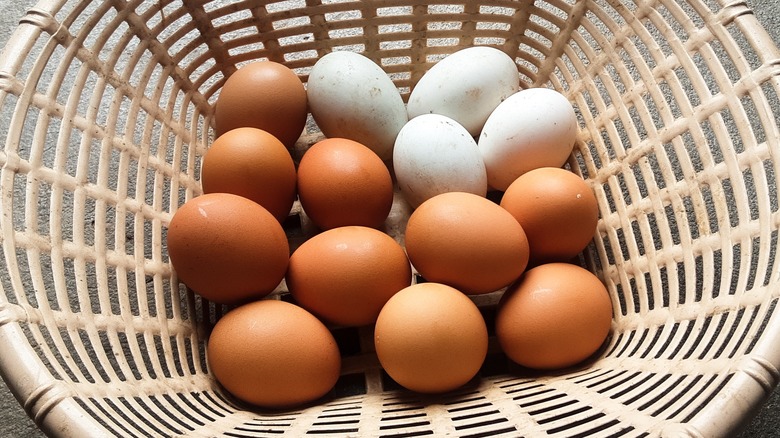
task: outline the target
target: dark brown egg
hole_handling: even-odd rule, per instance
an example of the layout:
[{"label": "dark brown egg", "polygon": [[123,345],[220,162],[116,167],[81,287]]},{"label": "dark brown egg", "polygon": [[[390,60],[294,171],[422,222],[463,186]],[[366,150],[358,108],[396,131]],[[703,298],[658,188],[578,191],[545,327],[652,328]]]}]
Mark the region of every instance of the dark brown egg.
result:
[{"label": "dark brown egg", "polygon": [[267,131],[279,139],[286,147],[291,148],[303,132],[308,112],[306,91],[300,78],[290,69],[282,64],[271,61],[256,61],[243,66],[228,77],[218,96],[215,109],[215,118],[216,132],[218,136],[232,129],[240,127],[254,127]]}]

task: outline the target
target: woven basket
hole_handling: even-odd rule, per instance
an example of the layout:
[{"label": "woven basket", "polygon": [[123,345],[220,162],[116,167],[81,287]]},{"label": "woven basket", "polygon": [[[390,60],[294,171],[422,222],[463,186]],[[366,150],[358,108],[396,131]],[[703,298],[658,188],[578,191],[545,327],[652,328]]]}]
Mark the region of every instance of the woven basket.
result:
[{"label": "woven basket", "polygon": [[[411,0],[185,1],[113,1],[41,0],[21,21],[0,57],[0,172],[2,265],[0,275],[0,370],[29,415],[47,434],[59,436],[377,436],[691,436],[729,436],[746,422],[776,386],[780,361],[778,210],[780,53],[743,1],[609,0],[464,0],[420,4]],[[599,200],[601,215],[596,235],[580,261],[605,281],[615,307],[611,337],[593,360],[561,373],[536,373],[510,364],[492,339],[487,361],[475,381],[450,394],[425,397],[400,389],[381,369],[373,351],[372,328],[333,329],[343,355],[343,375],[333,392],[317,404],[286,412],[256,410],[236,402],[217,385],[206,366],[205,343],[210,327],[227,309],[203,301],[179,283],[169,263],[165,245],[166,226],[177,207],[199,193],[200,159],[213,138],[213,104],[226,77],[247,61],[265,58],[285,63],[304,79],[317,58],[333,50],[358,50],[383,66],[405,96],[428,68],[448,53],[474,44],[497,46],[516,59],[523,88],[547,86],[565,93],[577,110],[581,131],[569,165],[587,180]],[[293,247],[313,232],[297,203],[286,225]],[[408,209],[396,202],[386,229],[400,240]],[[295,149],[297,155],[321,136],[311,122]],[[478,298],[489,324],[499,292]],[[285,298],[283,283],[271,298]]]}]

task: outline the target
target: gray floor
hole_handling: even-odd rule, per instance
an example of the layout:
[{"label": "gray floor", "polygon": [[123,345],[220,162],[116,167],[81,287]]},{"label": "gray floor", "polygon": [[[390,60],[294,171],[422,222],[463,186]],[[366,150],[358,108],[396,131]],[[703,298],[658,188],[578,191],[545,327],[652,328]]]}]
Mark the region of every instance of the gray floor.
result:
[{"label": "gray floor", "polygon": [[[37,428],[14,398],[5,385],[0,385],[0,438],[8,437],[25,438],[41,437],[42,433]],[[757,437],[780,437],[780,392],[779,388],[774,393],[763,408],[745,430],[740,438]],[[4,46],[11,32],[16,25],[19,19],[33,2],[29,0],[19,2],[19,0],[0,0],[0,46]],[[755,12],[759,19],[774,37],[780,45],[780,17],[777,13],[778,0],[748,0],[748,4]]]}]

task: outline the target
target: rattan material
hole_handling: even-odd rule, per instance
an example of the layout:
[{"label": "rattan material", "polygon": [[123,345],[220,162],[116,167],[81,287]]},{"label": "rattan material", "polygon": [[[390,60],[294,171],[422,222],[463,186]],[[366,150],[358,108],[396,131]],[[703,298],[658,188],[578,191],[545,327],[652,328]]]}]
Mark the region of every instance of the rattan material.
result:
[{"label": "rattan material", "polygon": [[[297,0],[266,4],[258,1],[90,1],[42,0],[22,20],[0,57],[0,166],[2,269],[0,275],[0,370],[29,413],[47,434],[63,436],[256,436],[301,435],[372,436],[729,436],[777,384],[780,355],[778,213],[780,54],[743,2],[653,0],[448,1],[423,4],[408,0],[333,1]],[[226,76],[248,60],[266,58],[286,63],[304,78],[316,59],[331,50],[359,50],[383,66],[406,96],[423,72],[446,53],[475,44],[495,45],[516,58],[523,87],[546,86],[562,91],[576,107],[582,129],[570,165],[592,185],[602,210],[597,233],[583,260],[607,285],[616,308],[612,335],[594,362],[557,374],[537,374],[509,364],[492,341],[488,360],[478,379],[458,392],[437,397],[423,397],[401,390],[384,376],[372,351],[371,329],[333,329],[344,353],[344,376],[333,394],[320,403],[289,412],[254,411],[234,402],[212,380],[203,357],[208,328],[226,310],[201,301],[176,282],[164,247],[166,226],[177,207],[199,193],[199,161],[212,137],[213,105]],[[311,231],[297,204],[287,228],[294,247]],[[396,203],[387,230],[400,240],[407,209]],[[320,135],[311,122],[296,151],[301,152]],[[488,319],[499,292],[478,299]],[[274,296],[284,297],[284,284]]]}]

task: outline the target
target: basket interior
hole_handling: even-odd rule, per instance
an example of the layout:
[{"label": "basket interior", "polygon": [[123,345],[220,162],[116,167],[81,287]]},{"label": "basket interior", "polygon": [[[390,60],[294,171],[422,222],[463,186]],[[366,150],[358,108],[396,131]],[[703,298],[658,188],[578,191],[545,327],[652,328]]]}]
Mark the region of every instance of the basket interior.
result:
[{"label": "basket interior", "polygon": [[[1,217],[3,263],[0,267],[0,367],[30,414],[48,434],[67,435],[81,427],[97,427],[119,436],[325,434],[330,435],[415,436],[447,433],[460,436],[510,436],[543,434],[561,436],[725,435],[737,428],[777,383],[780,359],[771,344],[777,342],[778,248],[778,75],[778,51],[743,2],[582,0],[450,1],[421,4],[406,0],[330,1],[62,1],[42,1],[22,19],[0,59]],[[372,328],[333,328],[344,358],[343,376],[333,393],[320,402],[294,411],[268,412],[241,405],[220,389],[208,372],[204,348],[210,326],[228,309],[203,301],[179,283],[169,263],[165,245],[166,227],[178,206],[200,193],[199,161],[213,138],[213,106],[226,77],[248,61],[268,59],[289,65],[304,81],[317,58],[336,49],[362,52],[384,68],[405,98],[425,70],[451,52],[471,45],[493,45],[515,58],[523,87],[553,87],[566,95],[575,107],[582,130],[568,166],[587,180],[600,202],[598,232],[579,260],[605,282],[614,304],[614,329],[600,352],[583,366],[553,374],[532,372],[509,363],[492,340],[488,359],[477,378],[461,390],[433,398],[403,391],[382,370],[373,352]],[[285,226],[293,248],[314,232],[297,202]],[[400,240],[409,209],[396,201],[386,231]],[[294,150],[296,159],[321,135],[311,120]],[[499,292],[475,298],[490,323]],[[283,283],[272,298],[288,299]],[[83,426],[61,427],[68,420]]]}]

